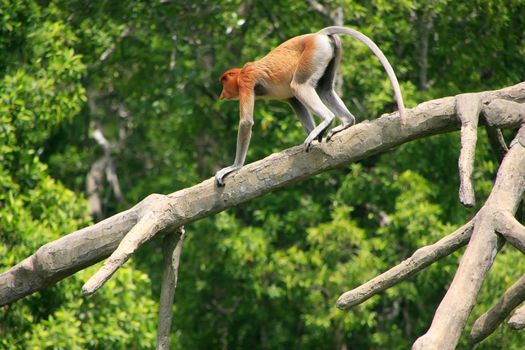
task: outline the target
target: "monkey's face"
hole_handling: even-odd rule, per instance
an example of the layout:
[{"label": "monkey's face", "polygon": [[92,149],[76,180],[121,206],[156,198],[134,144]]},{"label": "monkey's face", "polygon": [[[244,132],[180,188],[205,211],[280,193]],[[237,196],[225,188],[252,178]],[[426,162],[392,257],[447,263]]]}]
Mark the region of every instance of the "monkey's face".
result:
[{"label": "monkey's face", "polygon": [[239,89],[238,80],[240,69],[236,68],[227,71],[221,76],[220,81],[223,85],[223,89],[220,95],[220,99],[224,99],[228,100],[237,99],[239,98]]}]

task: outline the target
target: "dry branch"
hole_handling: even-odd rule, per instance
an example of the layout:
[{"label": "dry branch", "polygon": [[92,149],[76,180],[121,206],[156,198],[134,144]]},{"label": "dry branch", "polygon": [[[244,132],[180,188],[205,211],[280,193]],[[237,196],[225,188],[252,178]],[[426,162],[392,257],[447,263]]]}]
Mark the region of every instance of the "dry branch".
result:
[{"label": "dry branch", "polygon": [[[45,245],[31,256],[0,275],[0,305],[5,305],[51,284],[103,259],[112,253],[126,234],[139,222],[147,213],[154,212],[159,218],[155,225],[145,225],[149,234],[137,232],[138,242],[130,238],[125,241],[127,246],[115,252],[114,260],[119,262],[126,258],[141,244],[156,235],[253,199],[292,183],[300,181],[319,173],[342,166],[390,149],[414,139],[459,129],[459,121],[456,115],[456,105],[454,96],[422,103],[410,111],[406,125],[401,129],[398,114],[387,115],[370,122],[360,123],[339,134],[329,143],[315,144],[310,153],[305,153],[301,146],[290,148],[248,165],[227,178],[225,187],[217,188],[212,178],[192,187],[167,195],[151,195],[130,209],[107,219],[97,224],[77,231]],[[525,82],[502,90],[479,93],[483,106],[499,98],[520,102],[525,100]],[[506,118],[492,120],[489,115],[485,118],[494,126],[503,127],[515,127],[521,122],[520,117],[510,113]]]},{"label": "dry branch", "polygon": [[172,309],[178,277],[178,272],[183,245],[185,237],[185,233],[184,228],[180,228],[176,232],[165,235],[163,248],[164,260],[164,267],[159,308],[157,334],[157,350],[168,350],[172,317],[173,314]]},{"label": "dry branch", "polygon": [[472,176],[474,165],[474,158],[477,139],[478,118],[481,108],[481,99],[479,94],[470,93],[460,95],[456,97],[457,108],[457,112],[461,122],[461,151],[458,163],[460,178],[460,185],[459,194],[461,203],[467,207],[473,207],[475,204],[475,196],[472,181]]},{"label": "dry branch", "polygon": [[525,254],[525,226],[518,222],[513,216],[506,212],[500,212],[496,218],[496,231],[504,236],[505,239],[515,247]]},{"label": "dry branch", "polygon": [[509,318],[508,324],[512,329],[516,330],[520,330],[524,328],[525,328],[525,306],[523,306],[516,310],[516,311],[510,319]]},{"label": "dry branch", "polygon": [[494,332],[494,331],[500,324],[525,298],[525,273],[506,291],[500,301],[489,310],[478,318],[473,325],[470,335],[470,340],[474,343],[478,343]]},{"label": "dry branch", "polygon": [[[473,307],[482,284],[496,256],[498,249],[497,220],[502,214],[514,216],[525,191],[525,147],[519,142],[513,142],[499,169],[494,186],[487,200],[476,216],[472,237],[462,258],[453,280],[447,292],[437,309],[429,330],[414,343],[413,350],[429,349],[450,350],[455,348]],[[505,119],[505,115],[491,115],[490,111],[485,112],[492,121]],[[522,120],[523,125],[515,139],[519,139],[525,128],[525,124]]]},{"label": "dry branch", "polygon": [[420,248],[410,257],[394,267],[364,284],[356,288],[341,295],[337,301],[336,306],[341,309],[347,309],[358,304],[406,279],[435,262],[449,255],[466,244],[471,236],[473,221],[470,221],[452,233],[435,243],[431,245]]},{"label": "dry branch", "polygon": [[92,294],[104,284],[116,271],[120,267],[125,263],[138,248],[143,243],[154,236],[162,227],[164,217],[153,212],[147,212],[138,222],[123,239],[117,248],[98,271],[86,282],[82,288],[82,294],[87,295]]},{"label": "dry branch", "polygon": [[500,164],[505,155],[508,151],[508,148],[500,128],[493,127],[486,125],[485,128],[488,138],[490,144],[495,153]]}]

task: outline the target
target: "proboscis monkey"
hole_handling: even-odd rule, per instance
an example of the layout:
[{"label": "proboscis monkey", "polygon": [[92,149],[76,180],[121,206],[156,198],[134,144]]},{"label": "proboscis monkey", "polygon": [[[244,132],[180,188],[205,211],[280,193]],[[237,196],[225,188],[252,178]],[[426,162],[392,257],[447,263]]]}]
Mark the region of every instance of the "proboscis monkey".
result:
[{"label": "proboscis monkey", "polygon": [[[341,43],[337,34],[347,34],[366,44],[380,60],[391,82],[402,122],[405,120],[405,109],[398,81],[388,60],[374,42],[362,33],[347,27],[332,26],[323,29],[316,33],[297,36],[283,43],[259,60],[247,63],[241,68],[234,68],[227,71],[220,78],[223,88],[219,98],[230,100],[240,99],[240,118],[235,159],[234,164],[218,171],[215,176],[218,185],[223,186],[225,176],[243,166],[249,145],[253,123],[254,99],[275,99],[284,101],[290,104],[308,135],[304,143],[305,150],[309,151],[314,139],[320,141],[336,115],[341,120],[342,124],[330,130],[326,137],[327,142],[337,133],[355,124],[355,118],[333,89],[334,78],[341,61]],[[311,113],[318,115],[323,120],[316,126]]]}]

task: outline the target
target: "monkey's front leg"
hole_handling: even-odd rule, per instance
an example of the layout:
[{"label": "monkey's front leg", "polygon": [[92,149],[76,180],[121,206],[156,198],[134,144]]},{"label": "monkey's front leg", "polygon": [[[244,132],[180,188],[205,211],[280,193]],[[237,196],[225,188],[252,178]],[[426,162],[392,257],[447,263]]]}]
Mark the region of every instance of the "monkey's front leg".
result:
[{"label": "monkey's front leg", "polygon": [[216,173],[215,177],[218,186],[224,186],[224,177],[228,175],[228,174],[241,168],[244,164],[250,141],[253,123],[254,96],[252,88],[241,86],[239,95],[240,107],[240,119],[237,139],[236,154],[234,164],[228,167],[222,169]]},{"label": "monkey's front leg", "polygon": [[224,168],[217,172],[215,176],[217,183],[218,187],[224,186],[224,177],[230,173],[237,170],[241,168],[244,164],[250,141],[251,137],[251,132],[253,124],[253,120],[251,119],[240,120],[237,141],[236,154],[234,164],[230,166]]}]

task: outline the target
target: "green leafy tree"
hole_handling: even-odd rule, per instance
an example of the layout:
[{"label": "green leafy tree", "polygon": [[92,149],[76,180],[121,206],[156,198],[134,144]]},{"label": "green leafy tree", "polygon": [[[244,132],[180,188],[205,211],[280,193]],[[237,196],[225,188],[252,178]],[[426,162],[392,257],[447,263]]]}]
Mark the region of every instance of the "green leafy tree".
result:
[{"label": "green leafy tree", "polygon": [[[114,146],[110,152],[124,197],[120,201],[107,182],[101,191],[103,214],[108,216],[155,192],[169,193],[207,178],[233,159],[238,112],[236,103],[218,102],[219,76],[225,69],[259,58],[285,39],[333,24],[307,1],[99,1],[2,2],[0,8],[0,262],[3,269],[14,265],[41,245],[89,223],[85,200],[86,174],[104,152],[91,136],[97,127]],[[184,250],[174,312],[172,343],[176,348],[272,349],[291,348],[406,349],[427,327],[457,265],[457,255],[450,256],[427,271],[346,313],[333,308],[337,296],[403,259],[420,246],[435,241],[471,216],[475,209],[463,209],[457,201],[459,135],[447,134],[413,142],[385,155],[375,156],[347,168],[321,175],[187,227],[189,238]],[[430,2],[345,0],[321,3],[327,10],[343,9],[344,22],[374,38],[396,69],[408,106],[430,99],[461,92],[497,88],[514,83],[525,77],[523,1],[482,0],[465,3],[443,0]],[[156,298],[159,291],[161,248],[157,241],[140,250],[137,257],[92,299],[79,299],[80,286],[90,273],[90,269],[9,307],[1,320],[0,343],[3,347],[34,348],[151,348],[154,341]],[[345,37],[342,68],[344,100],[361,122],[394,109],[390,85],[380,65],[365,46]],[[248,162],[302,142],[305,134],[289,108],[280,102],[257,102],[254,131]],[[523,259],[506,250],[492,270],[475,313],[481,313],[494,302],[493,295],[509,286],[517,278]],[[480,138],[477,150],[475,184],[480,204],[489,192],[497,162],[485,137]],[[519,349],[524,335],[503,329],[480,345],[479,349]]]},{"label": "green leafy tree", "polygon": [[[1,63],[0,90],[0,268],[4,270],[20,261],[44,244],[90,223],[86,203],[82,195],[75,193],[50,176],[49,168],[40,158],[45,144],[63,124],[67,124],[84,106],[86,99],[82,79],[87,67],[74,49],[79,39],[65,22],[66,15],[53,6],[43,7],[35,1],[11,3],[5,1],[0,7],[0,59]],[[7,349],[111,349],[148,348],[154,340],[155,303],[150,299],[149,280],[144,273],[127,268],[106,292],[91,299],[79,299],[77,291],[87,271],[5,308],[0,317],[0,348]],[[133,307],[134,313],[126,312]]]}]

